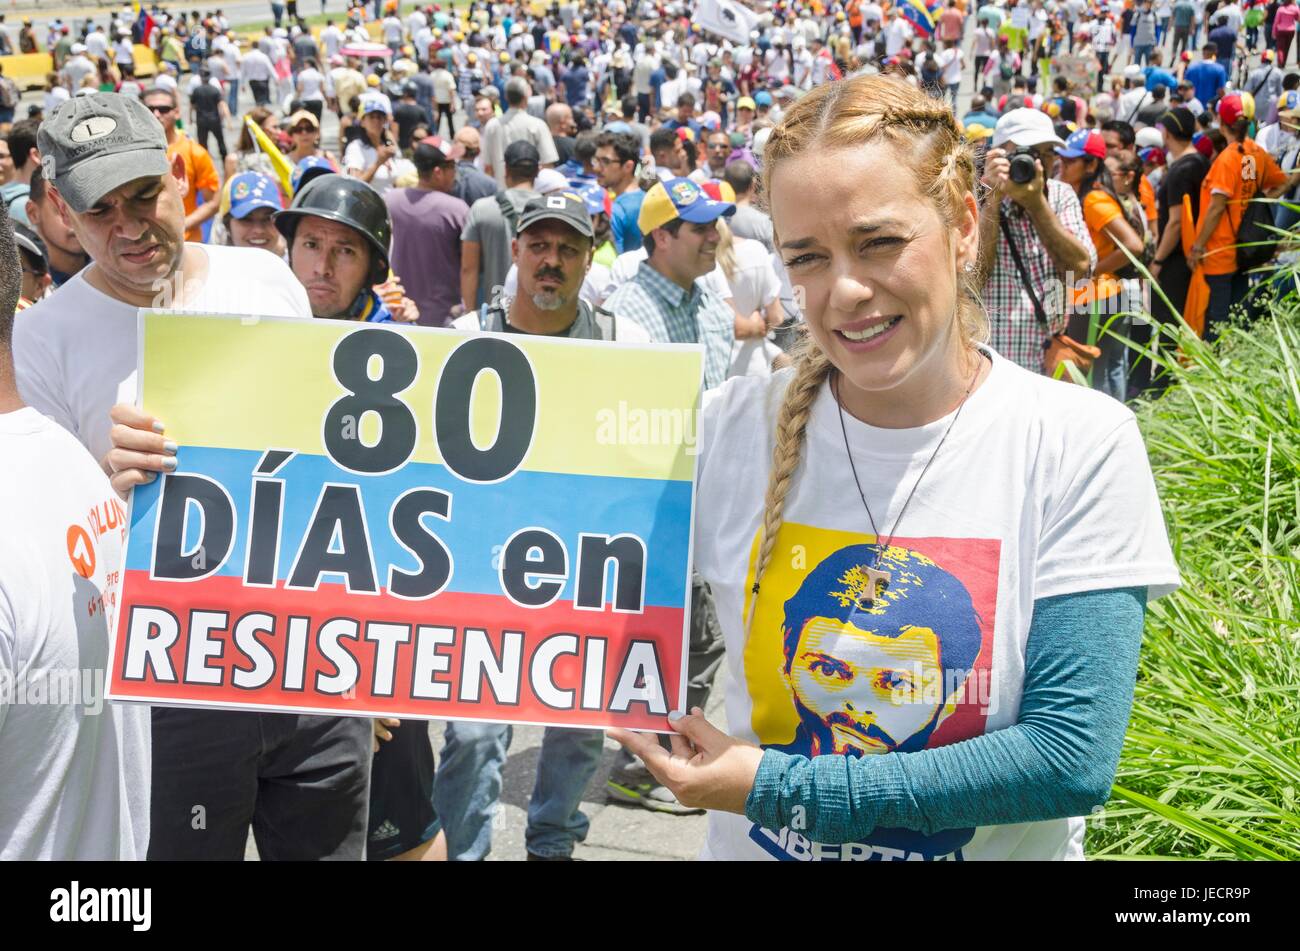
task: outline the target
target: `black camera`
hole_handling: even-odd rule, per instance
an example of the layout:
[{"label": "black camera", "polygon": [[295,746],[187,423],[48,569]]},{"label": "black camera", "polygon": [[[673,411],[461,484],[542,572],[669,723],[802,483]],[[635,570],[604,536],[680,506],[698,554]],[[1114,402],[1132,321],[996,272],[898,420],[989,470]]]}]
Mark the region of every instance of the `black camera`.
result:
[{"label": "black camera", "polygon": [[1038,175],[1037,154],[1034,149],[1027,147],[1019,147],[1009,154],[1010,167],[1008,175],[1010,180],[1020,185],[1026,185]]}]

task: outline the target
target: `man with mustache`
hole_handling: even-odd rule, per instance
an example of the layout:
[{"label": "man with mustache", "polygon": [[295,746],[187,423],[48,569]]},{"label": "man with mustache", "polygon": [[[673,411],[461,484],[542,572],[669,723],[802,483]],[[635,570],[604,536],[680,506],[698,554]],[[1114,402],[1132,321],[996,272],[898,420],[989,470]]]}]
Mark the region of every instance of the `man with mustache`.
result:
[{"label": "man with mustache", "polygon": [[[647,343],[650,338],[637,323],[618,317],[583,300],[579,295],[593,258],[595,233],[586,201],[574,192],[560,192],[532,198],[523,207],[510,248],[517,271],[517,293],[453,321],[454,329]],[[513,734],[510,725],[465,721],[448,723],[434,794],[437,813],[447,831],[447,854],[450,859],[473,860],[485,858],[491,847],[491,820],[501,788],[501,771]],[[570,860],[575,845],[586,837],[589,822],[579,808],[583,792],[599,764],[603,743],[603,731],[554,728],[546,729],[528,816],[526,843],[529,860]]]},{"label": "man with mustache", "polygon": [[[102,93],[68,100],[40,127],[39,145],[52,213],[73,232],[94,261],[55,292],[17,317],[14,337],[17,384],[23,400],[65,427],[111,471],[118,492],[176,469],[176,444],[166,438],[164,424],[123,403],[134,403],[138,308],[157,307],[203,313],[310,318],[313,312],[303,289],[281,258],[258,250],[184,242],[186,171],[182,157],[168,158],[165,131],[141,102],[118,94]],[[263,859],[361,858],[364,852],[372,727],[368,719],[158,707],[153,710],[149,859],[242,859],[251,826]],[[118,448],[112,448],[110,407],[117,421]]]}]

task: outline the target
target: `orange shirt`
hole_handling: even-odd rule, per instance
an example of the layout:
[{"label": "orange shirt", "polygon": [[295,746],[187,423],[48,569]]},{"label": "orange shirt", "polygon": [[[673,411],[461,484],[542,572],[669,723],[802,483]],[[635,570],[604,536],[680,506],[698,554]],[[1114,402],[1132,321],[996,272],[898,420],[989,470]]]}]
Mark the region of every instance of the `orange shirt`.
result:
[{"label": "orange shirt", "polygon": [[[206,150],[178,130],[174,142],[168,146],[168,160],[174,160],[175,155],[180,154],[184,160],[187,183],[187,189],[184,198],[184,208],[187,218],[198,206],[198,191],[203,190],[210,190],[214,195],[206,200],[216,200],[216,193],[221,184],[210,155]],[[202,231],[200,227],[193,227],[186,231],[185,237],[187,241],[202,242]]]},{"label": "orange shirt", "polygon": [[1235,246],[1245,205],[1257,194],[1284,184],[1287,177],[1271,156],[1250,138],[1224,149],[1214,161],[1202,185],[1200,204],[1201,215],[1205,215],[1213,193],[1225,194],[1228,199],[1227,207],[1207,242],[1203,273],[1207,275],[1231,274],[1237,270]]},{"label": "orange shirt", "polygon": [[[1115,220],[1123,217],[1123,210],[1117,201],[1103,189],[1095,188],[1087,193],[1082,200],[1083,215],[1099,261],[1115,251],[1118,246],[1105,230],[1106,226]],[[1096,272],[1089,283],[1075,292],[1073,301],[1076,306],[1089,304],[1093,298],[1092,289],[1095,288],[1097,299],[1107,299],[1119,293],[1122,287],[1111,273]]]},{"label": "orange shirt", "polygon": [[1151,184],[1145,175],[1140,175],[1139,180],[1139,200],[1143,208],[1148,224],[1148,231],[1154,234],[1158,221],[1158,211],[1155,193]]}]

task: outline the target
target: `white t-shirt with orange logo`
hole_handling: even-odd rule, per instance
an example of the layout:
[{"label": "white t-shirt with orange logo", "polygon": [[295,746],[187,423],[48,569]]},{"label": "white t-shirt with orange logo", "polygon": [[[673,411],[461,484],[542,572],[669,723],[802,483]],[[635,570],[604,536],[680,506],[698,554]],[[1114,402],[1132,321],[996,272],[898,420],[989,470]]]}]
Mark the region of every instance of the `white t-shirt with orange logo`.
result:
[{"label": "white t-shirt with orange logo", "polygon": [[103,702],[111,625],[115,617],[127,513],[96,463],[66,430],[30,407],[0,416],[0,525],[0,712],[0,859],[144,860],[148,841],[150,802],[150,708],[142,705],[110,705]]}]

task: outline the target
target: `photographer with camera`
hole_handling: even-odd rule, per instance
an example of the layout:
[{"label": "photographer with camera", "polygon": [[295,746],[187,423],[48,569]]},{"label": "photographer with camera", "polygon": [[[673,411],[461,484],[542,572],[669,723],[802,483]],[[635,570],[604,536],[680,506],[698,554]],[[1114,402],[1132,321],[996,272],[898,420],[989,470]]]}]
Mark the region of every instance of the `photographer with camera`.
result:
[{"label": "photographer with camera", "polygon": [[1067,185],[1048,176],[1056,162],[1055,147],[1064,145],[1045,112],[1021,107],[1010,111],[998,119],[989,150],[983,158],[981,183],[984,187],[980,219],[980,249],[975,286],[983,288],[983,299],[990,323],[992,347],[1001,355],[1034,372],[1043,372],[1063,349],[1069,351],[1073,342],[1065,335],[1067,288],[1089,277],[1097,259],[1077,195]]}]

